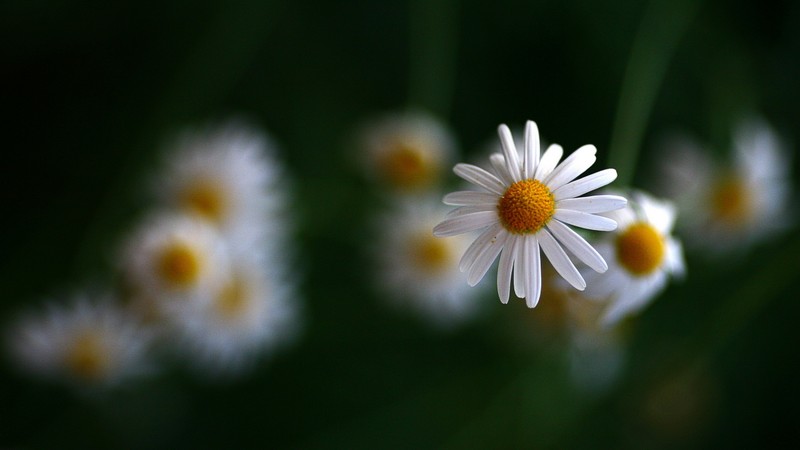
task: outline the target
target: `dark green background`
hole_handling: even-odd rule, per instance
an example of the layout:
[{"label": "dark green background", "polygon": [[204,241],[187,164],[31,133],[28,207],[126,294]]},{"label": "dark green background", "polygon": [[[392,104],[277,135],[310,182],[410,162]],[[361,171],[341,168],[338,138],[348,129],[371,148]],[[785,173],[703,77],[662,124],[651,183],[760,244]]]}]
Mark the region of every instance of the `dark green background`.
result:
[{"label": "dark green background", "polygon": [[[687,281],[673,285],[631,326],[628,365],[617,385],[606,394],[587,394],[570,386],[561,339],[542,340],[522,301],[503,306],[490,293],[483,317],[451,333],[440,333],[410,315],[394,314],[370,288],[368,264],[363,255],[368,222],[381,203],[347,157],[353,128],[373,114],[413,107],[430,109],[451,126],[467,158],[476,154],[501,122],[520,127],[527,118],[537,121],[544,138],[571,150],[589,142],[599,147],[599,167],[605,167],[625,67],[649,3],[580,1],[405,2],[397,1],[310,2],[306,1],[81,2],[5,0],[0,7],[3,131],[0,311],[4,323],[46,298],[112,280],[112,250],[148,205],[140,189],[158,162],[162,143],[179,128],[242,114],[266,128],[281,144],[282,156],[294,178],[304,329],[299,341],[239,381],[214,383],[177,368],[119,391],[90,395],[24,378],[6,361],[0,374],[0,447],[11,448],[571,448],[763,447],[779,438],[798,446],[797,293],[798,235],[793,230],[736,260],[711,260],[690,252]],[[747,110],[762,113],[793,146],[800,121],[800,2],[711,1],[662,3],[691,17],[670,61],[646,125],[635,185],[652,189],[654,145],[663,131],[686,130],[725,156],[735,118]],[[694,383],[666,394],[684,423],[671,431],[648,422],[644,406],[664,381],[688,372]],[[680,408],[693,400],[704,406],[696,416]],[[666,13],[664,32],[672,30]]]}]

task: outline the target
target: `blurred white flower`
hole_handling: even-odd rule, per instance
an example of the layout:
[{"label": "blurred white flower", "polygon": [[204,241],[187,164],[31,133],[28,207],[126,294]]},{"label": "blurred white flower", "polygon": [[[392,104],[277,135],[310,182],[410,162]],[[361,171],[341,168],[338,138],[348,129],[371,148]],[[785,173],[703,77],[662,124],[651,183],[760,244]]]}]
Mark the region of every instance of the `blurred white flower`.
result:
[{"label": "blurred white flower", "polygon": [[708,154],[688,139],[671,142],[669,159],[662,164],[665,168],[664,192],[676,201],[682,210],[681,222],[686,224],[686,237],[690,244],[718,253],[725,253],[737,249],[746,249],[752,244],[786,228],[790,221],[787,207],[790,190],[789,169],[790,165],[789,156],[772,129],[763,120],[751,119],[741,123],[734,133],[734,149],[732,165],[722,166],[711,160]]},{"label": "blurred white flower", "polygon": [[467,284],[474,285],[480,281],[496,259],[500,256],[497,280],[498,295],[503,303],[508,302],[513,270],[514,291],[518,297],[527,299],[527,306],[534,307],[538,302],[542,286],[540,246],[558,273],[579,290],[585,289],[586,283],[564,250],[563,246],[594,270],[604,272],[608,265],[594,248],[566,224],[599,231],[613,231],[617,225],[613,220],[595,214],[622,208],[627,201],[621,196],[601,195],[581,198],[577,197],[608,184],[616,178],[616,171],[609,169],[575,180],[595,162],[596,148],[591,145],[582,146],[559,165],[563,151],[560,146],[551,145],[540,159],[539,136],[535,123],[529,120],[526,125],[523,157],[520,161],[510,130],[506,125],[500,125],[499,132],[504,154],[492,156],[492,165],[497,175],[473,165],[459,163],[453,168],[456,174],[489,192],[463,191],[449,194],[443,199],[446,204],[461,206],[449,213],[446,219],[434,228],[434,234],[442,237],[483,230],[465,253],[459,265],[462,271],[467,271]]},{"label": "blurred white flower", "polygon": [[400,202],[394,210],[385,214],[376,221],[375,231],[377,236],[374,251],[376,281],[380,290],[385,293],[387,299],[399,305],[410,307],[435,323],[443,325],[451,325],[472,317],[476,311],[478,291],[469,288],[464,281],[464,276],[458,269],[458,260],[469,245],[469,237],[457,236],[444,239],[435,237],[431,230],[447,211],[437,198],[426,198],[421,200]]},{"label": "blurred white flower", "polygon": [[155,305],[158,314],[181,314],[210,301],[210,293],[218,289],[229,275],[230,265],[228,248],[215,229],[206,221],[194,216],[167,214],[158,214],[146,219],[128,240],[122,250],[119,263],[125,276],[125,280],[135,297],[147,299]]},{"label": "blurred white flower", "polygon": [[407,113],[388,116],[364,125],[359,135],[359,146],[362,153],[358,159],[363,162],[363,169],[369,177],[397,192],[416,192],[427,189],[439,183],[446,168],[450,166],[454,157],[455,147],[454,139],[444,125],[432,116],[422,113]]},{"label": "blurred white flower", "polygon": [[685,272],[681,243],[671,235],[676,215],[675,207],[669,202],[658,200],[642,192],[634,192],[626,209],[604,214],[618,223],[618,230],[595,243],[595,248],[608,262],[610,270],[601,275],[586,270],[587,288],[584,295],[608,303],[601,321],[604,326],[613,325],[626,316],[637,312],[643,308],[663,290],[670,276],[682,276]]},{"label": "blurred white flower", "polygon": [[169,317],[169,324],[176,333],[175,344],[184,356],[195,363],[198,369],[212,375],[235,375],[250,368],[258,358],[292,337],[297,326],[297,300],[293,284],[270,264],[266,265],[242,256],[233,261],[231,274],[220,287],[212,291],[210,302],[189,314]]},{"label": "blurred white flower", "polygon": [[221,126],[184,132],[171,147],[165,170],[156,178],[154,187],[163,205],[170,209],[203,217],[215,225],[232,247],[245,249],[250,252],[276,241],[275,236],[282,232],[287,191],[283,168],[274,157],[274,144],[263,132],[238,122],[228,122]]},{"label": "blurred white flower", "polygon": [[91,300],[85,295],[80,295],[70,305],[51,304],[43,311],[23,317],[10,329],[9,340],[11,353],[21,368],[32,374],[47,378],[85,385],[97,385],[108,386],[117,384],[128,378],[148,372],[151,368],[147,362],[146,355],[152,334],[138,323],[135,316],[120,307],[109,296]]}]

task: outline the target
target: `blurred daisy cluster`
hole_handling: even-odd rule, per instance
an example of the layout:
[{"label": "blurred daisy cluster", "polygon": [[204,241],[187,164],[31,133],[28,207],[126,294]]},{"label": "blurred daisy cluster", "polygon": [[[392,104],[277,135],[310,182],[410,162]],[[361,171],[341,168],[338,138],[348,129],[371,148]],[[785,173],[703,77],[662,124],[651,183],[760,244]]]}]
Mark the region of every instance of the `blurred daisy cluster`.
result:
[{"label": "blurred daisy cluster", "polygon": [[289,341],[297,331],[299,306],[294,278],[286,276],[292,267],[291,220],[286,211],[291,194],[288,177],[276,155],[277,147],[262,130],[238,120],[226,123],[184,131],[166,147],[164,163],[147,184],[152,208],[139,223],[135,224],[114,253],[115,271],[119,280],[110,286],[85,288],[69,298],[52,299],[42,308],[26,312],[7,332],[10,353],[21,368],[33,375],[78,386],[113,386],[138,376],[156,373],[168,362],[180,361],[202,376],[233,377],[251,369],[258,360]]}]

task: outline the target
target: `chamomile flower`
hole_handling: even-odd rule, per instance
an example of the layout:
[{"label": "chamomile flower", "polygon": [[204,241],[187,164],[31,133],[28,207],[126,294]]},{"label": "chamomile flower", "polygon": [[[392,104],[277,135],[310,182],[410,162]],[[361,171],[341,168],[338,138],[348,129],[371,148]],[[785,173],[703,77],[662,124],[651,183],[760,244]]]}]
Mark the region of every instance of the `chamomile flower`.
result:
[{"label": "chamomile flower", "polygon": [[492,156],[492,165],[497,174],[469,164],[457,164],[453,169],[457,175],[482,188],[486,192],[470,191],[455,192],[445,196],[444,203],[461,207],[450,212],[447,218],[434,228],[434,235],[445,237],[481,230],[480,234],[465,252],[458,267],[467,273],[467,284],[476,285],[499,256],[497,288],[501,302],[507,303],[512,282],[517,296],[526,298],[529,308],[538,304],[542,285],[540,247],[560,275],[579,291],[586,287],[585,281],[562,247],[566,247],[576,257],[598,272],[605,272],[607,264],[597,251],[568,225],[601,231],[613,231],[617,225],[613,220],[596,214],[619,209],[626,204],[625,198],[614,195],[600,195],[581,198],[577,197],[608,184],[616,178],[616,170],[608,169],[575,180],[595,162],[596,148],[591,145],[583,146],[559,164],[563,151],[559,145],[551,145],[540,158],[538,130],[534,122],[528,121],[525,128],[524,153],[520,161],[509,127],[501,124],[498,129],[504,154]]},{"label": "chamomile flower", "polygon": [[251,367],[257,358],[291,337],[297,324],[297,313],[292,284],[286,278],[277,275],[277,271],[267,272],[260,262],[244,257],[237,257],[234,262],[229,277],[212,294],[209,302],[192,314],[171,317],[171,326],[176,332],[179,349],[202,370],[212,375],[236,374]]},{"label": "chamomile flower", "polygon": [[437,199],[427,198],[422,200],[401,202],[396,209],[387,213],[376,222],[377,245],[374,251],[377,285],[387,299],[398,305],[410,307],[437,324],[450,325],[466,319],[476,311],[477,301],[476,291],[469,288],[464,282],[464,276],[458,269],[458,260],[470,243],[467,236],[456,236],[445,239],[436,238],[431,230],[445,212],[444,207]]},{"label": "chamomile flower", "polygon": [[361,160],[365,162],[364,170],[373,178],[385,184],[392,190],[398,192],[419,192],[437,184],[441,179],[445,168],[451,164],[455,150],[455,143],[449,131],[437,120],[429,115],[421,113],[405,113],[386,117],[367,124],[360,133],[360,147],[364,153]]},{"label": "chamomile flower", "polygon": [[159,313],[180,313],[209,301],[209,293],[219,288],[228,275],[229,267],[228,249],[215,228],[206,221],[194,216],[166,214],[149,217],[131,237],[121,252],[120,263],[127,283],[136,296],[155,302]]},{"label": "chamomile flower", "polygon": [[155,188],[164,206],[170,209],[202,217],[216,226],[232,246],[244,248],[263,247],[265,243],[282,225],[279,220],[286,201],[282,167],[274,157],[274,144],[263,132],[236,122],[231,122],[218,127],[186,132],[174,144],[165,169],[156,180]]},{"label": "chamomile flower", "polygon": [[586,296],[604,301],[607,305],[601,319],[603,326],[611,326],[623,318],[644,308],[664,289],[670,277],[681,277],[685,270],[681,243],[671,235],[676,215],[675,207],[669,202],[656,199],[642,192],[634,192],[627,208],[606,214],[618,223],[618,230],[595,244],[595,248],[609,262],[609,270],[603,275],[588,272]]},{"label": "chamomile flower", "polygon": [[665,172],[668,184],[674,186],[668,192],[686,212],[682,220],[686,223],[688,243],[719,253],[725,253],[737,248],[742,249],[785,228],[788,222],[787,206],[790,189],[788,170],[790,166],[789,156],[772,129],[764,121],[752,119],[741,124],[735,131],[733,140],[734,148],[732,164],[725,166],[715,163],[697,145],[687,144],[677,146],[681,157],[667,165],[676,167]]},{"label": "chamomile flower", "polygon": [[50,304],[45,311],[22,318],[12,329],[9,342],[12,354],[23,369],[38,376],[85,385],[114,385],[132,376],[146,372],[148,368],[146,356],[151,336],[149,332],[138,323],[132,314],[114,304],[110,298],[91,299],[84,295],[76,298],[71,305]]}]

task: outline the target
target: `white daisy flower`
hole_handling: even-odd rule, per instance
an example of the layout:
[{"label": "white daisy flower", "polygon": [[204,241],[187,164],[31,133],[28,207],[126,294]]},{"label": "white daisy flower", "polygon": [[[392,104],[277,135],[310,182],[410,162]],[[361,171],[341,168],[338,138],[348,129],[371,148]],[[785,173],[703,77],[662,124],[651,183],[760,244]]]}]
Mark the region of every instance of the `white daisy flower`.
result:
[{"label": "white daisy flower", "polygon": [[193,216],[163,214],[154,216],[145,221],[124,246],[120,260],[125,279],[135,296],[149,299],[157,304],[160,313],[183,313],[188,309],[196,308],[209,300],[209,294],[220,287],[228,275],[229,263],[228,249],[216,230],[206,221]]},{"label": "white daisy flower", "polygon": [[381,217],[376,223],[377,241],[374,257],[376,261],[376,280],[381,290],[387,293],[386,298],[399,305],[410,307],[434,322],[443,325],[451,325],[471,317],[477,310],[477,292],[464,283],[464,276],[458,269],[458,260],[470,243],[467,236],[456,236],[445,239],[435,237],[431,231],[446,211],[438,200],[427,198],[420,201],[401,202],[397,208]]},{"label": "white daisy flower", "polygon": [[617,231],[594,245],[596,249],[609,263],[609,269],[603,276],[588,272],[586,296],[608,302],[601,321],[604,326],[611,326],[625,317],[642,309],[663,290],[670,276],[682,276],[685,272],[681,243],[671,235],[676,215],[675,207],[669,202],[657,200],[641,192],[634,192],[627,208],[606,214],[618,223]]},{"label": "white daisy flower", "polygon": [[785,228],[789,222],[787,205],[790,191],[789,169],[791,165],[788,154],[771,128],[761,120],[751,120],[742,123],[735,131],[733,162],[728,168],[721,168],[695,145],[683,145],[679,159],[673,162],[671,157],[668,166],[675,164],[678,170],[666,170],[667,182],[675,187],[668,191],[686,212],[682,218],[687,224],[687,236],[692,244],[717,252],[726,252],[737,248],[742,249]]},{"label": "white daisy flower", "polygon": [[9,342],[12,354],[23,369],[38,376],[82,384],[113,385],[133,376],[148,371],[146,355],[152,335],[136,321],[133,315],[113,303],[109,297],[103,297],[96,301],[80,295],[70,306],[52,304],[42,313],[24,317],[11,330]]},{"label": "white daisy flower", "polygon": [[196,131],[187,131],[174,143],[165,171],[156,179],[155,188],[163,204],[171,209],[201,216],[215,225],[232,245],[251,250],[255,247],[260,247],[283,226],[279,220],[283,217],[286,185],[283,175],[283,169],[273,155],[274,144],[264,133],[237,122],[231,122],[219,127]]},{"label": "white daisy flower", "polygon": [[451,236],[473,231],[483,230],[461,259],[459,268],[467,273],[468,284],[476,285],[499,255],[497,290],[502,303],[507,303],[514,273],[513,282],[516,295],[527,300],[527,306],[534,307],[538,302],[542,286],[540,247],[558,273],[580,291],[586,287],[585,281],[563,249],[562,245],[578,258],[596,271],[603,272],[608,266],[596,250],[567,225],[602,231],[613,231],[617,225],[612,219],[594,214],[622,208],[627,202],[622,196],[602,195],[581,198],[577,197],[608,184],[616,178],[616,170],[608,169],[574,180],[594,163],[596,150],[592,145],[582,146],[560,164],[563,149],[553,143],[540,158],[538,129],[533,121],[526,123],[523,157],[520,161],[509,127],[505,125],[498,126],[504,155],[492,155],[492,165],[498,176],[470,164],[458,164],[453,168],[456,174],[487,192],[463,191],[449,194],[443,199],[446,204],[461,206],[449,213],[447,218],[433,229],[436,236]]},{"label": "white daisy flower", "polygon": [[177,333],[178,348],[202,370],[212,375],[227,375],[239,373],[250,368],[257,358],[290,338],[296,329],[297,313],[293,285],[276,272],[266,273],[263,264],[240,256],[234,263],[230,275],[220,287],[213,291],[210,302],[194,313],[170,317],[171,325]]},{"label": "white daisy flower", "polygon": [[440,181],[445,168],[450,165],[455,153],[455,142],[449,131],[437,120],[429,115],[421,113],[405,113],[386,117],[365,125],[360,134],[360,147],[365,155],[360,160],[365,162],[364,170],[372,177],[397,191],[417,191],[429,188]]}]

